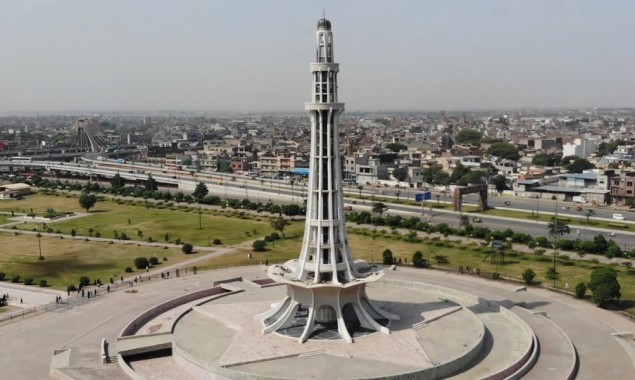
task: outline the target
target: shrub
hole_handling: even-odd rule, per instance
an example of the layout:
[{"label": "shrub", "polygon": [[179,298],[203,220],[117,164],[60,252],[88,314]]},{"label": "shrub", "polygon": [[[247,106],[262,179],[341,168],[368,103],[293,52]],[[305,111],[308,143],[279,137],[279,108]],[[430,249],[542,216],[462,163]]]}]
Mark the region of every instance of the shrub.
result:
[{"label": "shrub", "polygon": [[6,274],[4,272],[0,272],[0,281],[3,281],[5,278]]},{"label": "shrub", "polygon": [[213,244],[216,245],[221,245],[222,243],[220,239],[216,238],[214,239],[213,240]]},{"label": "shrub", "polygon": [[252,248],[254,252],[262,252],[266,251],[266,244],[265,240],[255,240],[252,244]]},{"label": "shrub", "polygon": [[426,261],[423,256],[423,253],[420,251],[415,251],[412,257],[412,262],[413,266],[418,267],[425,267],[426,265]]},{"label": "shrub", "polygon": [[552,267],[551,267],[547,269],[546,273],[546,277],[551,280],[554,280],[558,278],[559,276],[559,272],[558,274],[557,270]]},{"label": "shrub", "polygon": [[181,247],[182,252],[185,254],[190,254],[193,252],[193,248],[192,244],[186,243]]},{"label": "shrub", "polygon": [[47,280],[42,279],[42,280],[39,281],[39,287],[47,287],[47,284],[48,286]]},{"label": "shrub", "polygon": [[575,298],[582,299],[584,299],[586,295],[587,286],[586,285],[584,282],[579,282],[575,287]]},{"label": "shrub", "polygon": [[143,257],[138,257],[134,259],[134,264],[137,269],[144,269],[148,267],[149,266],[149,262],[147,258]]},{"label": "shrub", "polygon": [[497,280],[500,279],[500,273],[498,272],[493,272],[492,274],[492,278],[493,280]]},{"label": "shrub", "polygon": [[155,265],[159,264],[159,258],[155,256],[153,256],[148,260],[150,263],[150,265]]},{"label": "shrub", "polygon": [[178,239],[175,239],[174,244],[179,245],[181,245],[183,243],[181,239],[180,238],[176,238]]},{"label": "shrub", "polygon": [[90,284],[90,280],[89,277],[85,276],[81,276],[79,280],[79,285],[82,286],[88,286]]},{"label": "shrub", "polygon": [[547,251],[544,249],[536,249],[534,252],[535,255],[541,256]]},{"label": "shrub", "polygon": [[522,274],[522,277],[526,284],[531,284],[536,275],[536,274],[531,268],[527,268]]},{"label": "shrub", "polygon": [[446,255],[435,255],[434,258],[437,264],[449,264],[448,256]]},{"label": "shrub", "polygon": [[592,300],[601,307],[611,300],[621,298],[621,288],[617,278],[617,273],[614,269],[607,267],[603,267],[593,271],[591,275],[591,280],[589,283],[589,287],[592,292]]},{"label": "shrub", "polygon": [[270,236],[265,236],[264,239],[265,242],[271,242],[275,240]]},{"label": "shrub", "polygon": [[34,283],[34,279],[29,277],[30,278],[25,278],[24,281],[24,285],[32,285]]},{"label": "shrub", "polygon": [[394,263],[394,259],[392,251],[388,249],[387,248],[384,252],[383,250],[382,256],[383,264],[388,265],[390,265]]},{"label": "shrub", "polygon": [[11,279],[11,281],[12,283],[16,283],[20,282],[20,275],[13,275]]},{"label": "shrub", "polygon": [[126,273],[132,273],[133,271],[131,267],[126,267],[125,270]]},{"label": "shrub", "polygon": [[278,240],[280,239],[280,235],[276,232],[272,232],[269,236],[270,236],[272,240]]},{"label": "shrub", "polygon": [[73,292],[77,290],[78,289],[74,286],[76,285],[71,284],[66,287],[66,291],[71,292]]}]

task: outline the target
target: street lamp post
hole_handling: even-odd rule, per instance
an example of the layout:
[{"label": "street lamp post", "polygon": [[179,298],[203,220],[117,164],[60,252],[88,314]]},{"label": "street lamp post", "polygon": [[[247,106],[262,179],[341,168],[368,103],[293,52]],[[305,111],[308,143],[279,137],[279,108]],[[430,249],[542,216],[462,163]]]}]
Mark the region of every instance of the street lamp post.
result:
[{"label": "street lamp post", "polygon": [[552,233],[553,241],[553,271],[552,276],[553,274],[553,286],[555,289],[556,285],[556,261],[557,251],[556,240],[558,233],[558,223],[559,225],[558,216],[558,200],[556,197],[556,203],[553,225],[553,235]]},{"label": "street lamp post", "polygon": [[38,226],[37,234],[38,242],[39,256],[39,260],[44,260],[44,258],[42,255],[41,242],[41,238],[40,227]]}]

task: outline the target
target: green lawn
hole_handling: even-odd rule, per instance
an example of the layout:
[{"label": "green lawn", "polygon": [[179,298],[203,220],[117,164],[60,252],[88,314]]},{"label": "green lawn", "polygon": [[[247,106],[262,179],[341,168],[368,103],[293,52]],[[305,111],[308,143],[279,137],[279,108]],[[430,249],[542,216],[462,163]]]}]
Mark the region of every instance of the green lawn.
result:
[{"label": "green lawn", "polygon": [[[162,205],[163,209],[145,207],[143,200],[121,204],[115,201],[100,201],[91,212],[89,216],[69,221],[49,224],[51,228],[67,233],[76,228],[81,236],[87,236],[89,228],[101,232],[102,237],[113,238],[113,230],[126,233],[131,239],[146,239],[150,236],[163,243],[167,232],[172,242],[177,238],[195,245],[206,246],[210,239],[220,238],[226,246],[265,236],[273,231],[268,218],[262,215],[251,216],[237,211],[205,210],[201,217],[203,229],[199,229],[198,209]],[[126,266],[133,267],[133,259],[138,256],[168,258],[167,263],[175,263],[195,256],[186,256],[176,249],[138,247],[134,242],[109,244],[101,242],[42,237],[42,251],[47,260],[39,261],[36,236],[23,234],[16,237],[4,232],[0,237],[0,245],[10,248],[0,253],[0,272],[34,278],[36,282],[44,278],[53,286],[62,287],[75,282],[83,275],[107,281],[110,276],[119,277]],[[389,232],[372,235],[371,231],[349,227],[349,239],[354,257],[374,261],[381,261],[381,254],[386,249],[391,249],[395,257],[409,263],[414,252],[419,249],[434,264],[434,255],[448,256],[449,264],[440,265],[452,270],[458,270],[458,266],[479,268],[484,272],[499,272],[505,277],[520,279],[525,268],[532,268],[537,274],[535,281],[551,283],[544,274],[552,265],[551,257],[525,253],[509,253],[504,264],[493,264],[485,257],[489,249],[475,242],[466,244],[436,239],[425,239],[418,243],[405,242],[402,237]],[[269,251],[265,253],[252,253],[253,259],[247,261],[248,248],[197,264],[201,269],[207,266],[232,266],[268,260],[272,263],[298,257],[304,228],[304,222],[292,222],[285,231],[287,238],[268,245]],[[77,197],[34,195],[19,201],[0,202],[0,211],[32,212],[39,213],[51,208],[60,211],[82,212]],[[557,269],[561,274],[555,285],[562,289],[567,282],[572,290],[579,281],[588,281],[592,270],[601,265],[593,262],[572,260],[567,267],[564,260],[558,259]],[[629,271],[623,266],[617,265],[623,298],[635,304],[635,271]],[[29,231],[37,225],[27,222],[19,227]],[[137,236],[137,231],[143,231],[143,237]],[[635,305],[628,311],[635,312]]]},{"label": "green lawn", "polygon": [[[395,258],[410,263],[413,253],[417,250],[422,251],[425,257],[435,266],[458,271],[458,266],[480,268],[483,273],[499,272],[503,277],[522,280],[521,273],[529,267],[536,272],[535,283],[544,283],[551,286],[553,282],[546,277],[547,269],[553,266],[552,257],[526,253],[509,252],[506,256],[504,264],[493,264],[487,255],[489,248],[483,247],[478,243],[466,243],[451,242],[445,239],[424,239],[418,243],[407,242],[390,233],[377,234],[373,240],[371,231],[349,227],[349,238],[354,258],[372,261],[381,261],[382,253],[385,249],[391,249]],[[250,250],[242,249],[228,255],[211,259],[199,264],[199,268],[209,268],[253,264],[267,260],[271,263],[278,263],[298,257],[301,246],[301,234],[297,233],[293,237],[277,242],[274,247],[269,243],[270,252],[262,253],[252,252],[253,260],[245,259]],[[603,265],[588,261],[558,258],[556,267],[560,277],[556,281],[556,287],[563,289],[568,282],[570,292],[578,282],[589,282],[591,271]],[[617,272],[622,289],[622,299],[629,301],[631,305],[635,303],[635,270],[629,271],[621,265],[612,265]],[[448,256],[449,264],[435,264],[435,255]],[[635,314],[635,305],[626,310]]]},{"label": "green lawn", "polygon": [[[86,275],[92,280],[98,278],[105,282],[111,277],[117,278],[129,275],[124,272],[125,267],[130,267],[134,269],[134,258],[139,256],[159,258],[161,263],[172,264],[195,257],[196,254],[186,255],[176,248],[162,249],[164,248],[140,247],[133,243],[124,244],[55,238],[45,236],[41,238],[42,254],[46,260],[38,260],[39,255],[38,240],[36,236],[24,234],[16,236],[5,233],[0,233],[0,244],[4,247],[9,247],[0,254],[0,272],[6,273],[5,280],[16,274],[22,278],[32,277],[37,285],[41,279],[45,279],[52,287],[63,288],[70,284],[77,284],[80,277]],[[167,261],[162,260],[167,257]]]},{"label": "green lawn", "polygon": [[[50,223],[47,227],[65,234],[70,234],[73,229],[80,235],[90,237],[90,229],[100,232],[102,238],[115,238],[114,231],[120,235],[124,233],[132,240],[146,241],[150,236],[157,242],[173,242],[178,239],[196,246],[208,246],[213,239],[218,238],[226,245],[233,245],[273,232],[267,216],[255,216],[231,210],[221,211],[202,209],[199,229],[199,214],[197,208],[158,205],[163,208],[146,208],[143,200],[122,202],[122,201],[105,200],[97,203],[86,217]],[[10,204],[0,204],[0,211],[21,211],[33,209],[36,214],[50,208],[60,211],[86,212],[79,207],[77,196],[58,196],[34,195]],[[34,223],[18,224],[19,229],[30,231],[42,226]],[[165,241],[166,233],[170,240]]]}]

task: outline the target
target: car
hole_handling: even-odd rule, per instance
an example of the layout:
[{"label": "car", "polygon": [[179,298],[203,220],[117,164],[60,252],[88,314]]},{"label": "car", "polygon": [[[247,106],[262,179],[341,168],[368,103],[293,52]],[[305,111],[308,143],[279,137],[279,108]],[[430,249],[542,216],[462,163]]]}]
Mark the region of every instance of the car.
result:
[{"label": "car", "polygon": [[614,214],[613,214],[612,218],[616,220],[625,220],[625,217],[621,214],[616,213]]},{"label": "car", "polygon": [[512,204],[511,203],[510,201],[505,201],[504,204],[508,206]]}]

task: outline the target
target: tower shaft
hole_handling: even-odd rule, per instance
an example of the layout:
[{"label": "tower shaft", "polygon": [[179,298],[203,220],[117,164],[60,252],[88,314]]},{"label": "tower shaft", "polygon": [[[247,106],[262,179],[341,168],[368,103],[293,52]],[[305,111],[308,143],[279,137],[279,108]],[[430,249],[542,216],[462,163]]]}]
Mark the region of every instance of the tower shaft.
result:
[{"label": "tower shaft", "polygon": [[295,334],[300,319],[305,321],[300,333],[293,335],[301,342],[305,342],[317,331],[333,328],[342,339],[352,343],[354,334],[362,329],[389,333],[388,328],[377,321],[388,321],[399,317],[373,305],[366,295],[366,284],[380,279],[384,272],[360,260],[354,261],[348,244],[343,203],[342,170],[339,147],[338,119],[344,108],[344,104],[337,101],[337,77],[339,65],[333,62],[333,40],[330,21],[321,18],[316,34],[316,62],[310,65],[313,81],[311,102],[305,104],[305,109],[311,118],[310,161],[305,229],[301,251],[298,259],[289,261],[282,265],[274,265],[268,268],[268,276],[277,282],[287,284],[287,296],[268,311],[257,316],[264,321],[263,333],[282,331],[286,334]]}]

